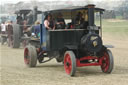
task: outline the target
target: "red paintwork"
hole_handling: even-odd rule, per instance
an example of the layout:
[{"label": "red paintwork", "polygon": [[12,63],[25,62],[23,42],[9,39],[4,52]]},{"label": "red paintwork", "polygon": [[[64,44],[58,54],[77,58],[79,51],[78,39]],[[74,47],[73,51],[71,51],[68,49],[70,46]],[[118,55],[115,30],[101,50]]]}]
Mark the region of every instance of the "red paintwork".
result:
[{"label": "red paintwork", "polygon": [[[100,58],[91,56],[86,56],[79,59],[76,59],[76,61],[77,67],[88,66],[98,66],[102,65],[102,63],[103,57]],[[97,59],[98,61],[99,62],[89,63],[80,63],[80,61],[87,60],[92,60],[93,59]]]},{"label": "red paintwork", "polygon": [[109,67],[109,61],[110,63],[109,58],[109,56],[107,52],[104,52],[104,55],[102,60],[104,61],[101,66],[101,67],[104,72],[108,72],[107,71]]},{"label": "red paintwork", "polygon": [[29,58],[28,60],[29,53],[28,48],[25,48],[24,53],[24,60],[25,64],[29,64]]},{"label": "red paintwork", "polygon": [[[64,58],[64,67],[67,74],[70,74],[72,69],[72,65],[71,56],[68,54],[66,54]],[[68,66],[67,64],[68,62]]]}]

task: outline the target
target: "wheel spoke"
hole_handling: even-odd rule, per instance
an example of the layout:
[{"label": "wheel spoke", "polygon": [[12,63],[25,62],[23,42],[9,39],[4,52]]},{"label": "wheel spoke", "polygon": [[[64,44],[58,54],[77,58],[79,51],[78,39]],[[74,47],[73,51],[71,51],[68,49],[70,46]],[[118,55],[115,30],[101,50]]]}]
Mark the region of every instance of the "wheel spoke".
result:
[{"label": "wheel spoke", "polygon": [[29,56],[30,58],[28,48],[26,48],[25,51],[24,56],[24,60],[26,64],[29,64]]},{"label": "wheel spoke", "polygon": [[68,54],[67,53],[65,57],[64,64],[66,66],[64,66],[67,73],[68,74],[70,74],[72,68],[71,63],[70,55]]},{"label": "wheel spoke", "polygon": [[110,69],[110,64],[111,66],[110,61],[110,59],[108,59],[112,56],[109,55],[109,51],[106,51],[104,54],[102,62],[101,68],[103,72],[107,73],[112,72],[108,69]]}]

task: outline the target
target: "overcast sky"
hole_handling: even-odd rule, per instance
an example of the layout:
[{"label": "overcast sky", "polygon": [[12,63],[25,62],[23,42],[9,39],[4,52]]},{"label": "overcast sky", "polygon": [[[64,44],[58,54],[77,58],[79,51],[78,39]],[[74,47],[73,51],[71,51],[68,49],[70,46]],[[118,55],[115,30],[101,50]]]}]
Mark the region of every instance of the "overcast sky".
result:
[{"label": "overcast sky", "polygon": [[[2,4],[7,3],[16,3],[21,1],[25,2],[34,1],[77,1],[75,0],[0,0],[1,4],[4,3]],[[92,1],[104,1],[102,0],[89,0]],[[81,0],[80,0],[78,1],[83,1]],[[85,1],[86,0],[84,0],[84,1]]]},{"label": "overcast sky", "polygon": [[[75,0],[0,0],[1,3],[0,4],[9,3],[17,3],[21,1],[25,2],[36,1],[77,1]],[[89,0],[92,1],[96,2],[103,1],[109,1],[107,2],[112,1],[120,1],[118,2],[123,1],[125,0]],[[82,1],[82,0],[78,0],[81,1]],[[84,0],[85,1],[87,0]]]}]

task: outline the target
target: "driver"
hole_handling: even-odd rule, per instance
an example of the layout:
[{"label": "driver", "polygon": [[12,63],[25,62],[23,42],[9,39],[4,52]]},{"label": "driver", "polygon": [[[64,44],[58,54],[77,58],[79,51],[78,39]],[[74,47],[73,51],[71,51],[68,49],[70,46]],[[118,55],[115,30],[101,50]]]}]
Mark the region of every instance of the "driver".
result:
[{"label": "driver", "polygon": [[84,21],[83,14],[80,12],[79,11],[75,19],[74,23],[75,25],[79,25],[83,23]]}]

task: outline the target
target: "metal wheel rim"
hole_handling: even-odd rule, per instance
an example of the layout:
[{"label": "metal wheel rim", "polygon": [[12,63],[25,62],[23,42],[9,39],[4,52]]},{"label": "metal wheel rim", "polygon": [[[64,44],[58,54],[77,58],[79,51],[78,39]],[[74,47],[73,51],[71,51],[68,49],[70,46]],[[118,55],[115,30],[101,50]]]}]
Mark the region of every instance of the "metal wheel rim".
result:
[{"label": "metal wheel rim", "polygon": [[109,64],[110,60],[109,62],[109,56],[107,52],[105,52],[103,58],[101,67],[104,72],[108,72],[107,71],[109,68]]},{"label": "metal wheel rim", "polygon": [[70,74],[72,69],[72,65],[71,56],[68,54],[65,55],[64,63],[64,67],[67,74]]},{"label": "metal wheel rim", "polygon": [[24,60],[25,64],[29,64],[29,52],[28,48],[25,48],[24,55]]}]

